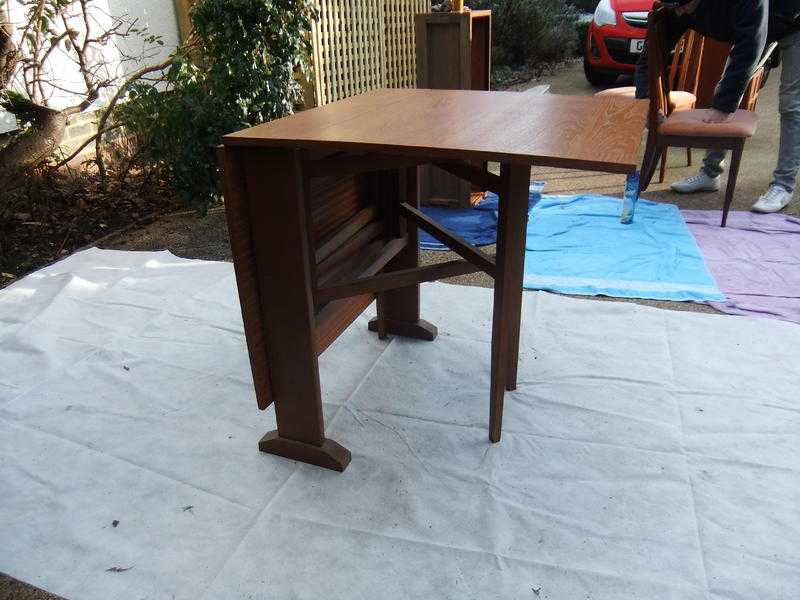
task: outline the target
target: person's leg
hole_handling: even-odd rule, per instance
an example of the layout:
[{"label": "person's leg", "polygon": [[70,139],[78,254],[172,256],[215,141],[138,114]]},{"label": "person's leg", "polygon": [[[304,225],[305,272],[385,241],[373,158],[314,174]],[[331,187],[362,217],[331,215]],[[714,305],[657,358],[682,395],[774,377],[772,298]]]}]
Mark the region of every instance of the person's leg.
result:
[{"label": "person's leg", "polygon": [[723,150],[708,150],[705,155],[702,169],[708,177],[713,178],[719,177],[723,173],[724,161],[727,152]]},{"label": "person's leg", "polygon": [[780,127],[780,140],[777,166],[774,172],[772,185],[780,186],[790,193],[794,191],[798,169],[800,165],[800,31],[781,40],[780,45],[782,61],[782,66],[779,99]]},{"label": "person's leg", "polygon": [[753,206],[752,211],[768,213],[778,212],[790,203],[795,188],[797,174],[800,167],[800,31],[788,36],[780,41],[782,64],[779,98],[780,128],[780,138],[777,164],[773,174],[773,179],[767,192],[763,194]]},{"label": "person's leg", "polygon": [[720,176],[723,172],[724,162],[726,152],[719,150],[708,150],[703,161],[703,165],[697,174],[675,182],[671,186],[672,190],[679,193],[690,193],[708,191],[715,191],[720,189]]}]

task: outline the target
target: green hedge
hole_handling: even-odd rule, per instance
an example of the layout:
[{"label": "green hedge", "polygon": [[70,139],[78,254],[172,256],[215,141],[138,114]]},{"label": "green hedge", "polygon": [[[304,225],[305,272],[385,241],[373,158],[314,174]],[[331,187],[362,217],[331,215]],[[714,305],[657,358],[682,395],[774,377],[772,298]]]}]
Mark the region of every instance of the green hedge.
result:
[{"label": "green hedge", "polygon": [[493,21],[493,60],[495,64],[514,68],[526,66],[533,67],[547,63],[557,62],[575,55],[578,48],[578,37],[576,33],[579,11],[572,4],[557,0],[473,0],[467,4],[474,9],[491,9]]},{"label": "green hedge", "polygon": [[598,3],[598,0],[572,0],[571,4],[581,12],[592,13],[594,12]]},{"label": "green hedge", "polygon": [[167,72],[165,86],[142,83],[131,86],[128,102],[118,111],[117,119],[135,138],[138,144],[138,155],[145,164],[157,165],[165,178],[188,204],[203,213],[220,195],[216,148],[224,134],[290,114],[294,103],[301,98],[301,89],[294,75],[305,66],[310,49],[308,40],[312,21],[316,14],[311,0],[196,0],[190,14],[197,40],[196,45],[178,52]]}]

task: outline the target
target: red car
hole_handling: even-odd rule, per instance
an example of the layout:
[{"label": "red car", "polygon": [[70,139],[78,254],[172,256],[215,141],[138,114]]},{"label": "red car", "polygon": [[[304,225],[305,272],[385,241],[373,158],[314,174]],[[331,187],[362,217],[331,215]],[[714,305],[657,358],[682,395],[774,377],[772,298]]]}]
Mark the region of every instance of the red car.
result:
[{"label": "red car", "polygon": [[587,80],[594,86],[608,86],[613,84],[619,75],[632,73],[643,47],[647,26],[647,15],[653,4],[653,0],[600,0],[589,27],[584,55],[584,69]]}]

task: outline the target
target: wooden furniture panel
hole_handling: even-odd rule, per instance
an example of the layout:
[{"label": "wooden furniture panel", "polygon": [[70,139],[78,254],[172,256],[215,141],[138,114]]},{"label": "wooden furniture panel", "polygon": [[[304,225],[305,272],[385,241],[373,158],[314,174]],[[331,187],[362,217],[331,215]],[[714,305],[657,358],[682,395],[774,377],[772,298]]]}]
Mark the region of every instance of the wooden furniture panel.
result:
[{"label": "wooden furniture panel", "polygon": [[281,366],[270,370],[272,390],[275,397],[291,400],[275,403],[280,436],[305,444],[320,445],[324,440],[317,356],[314,333],[316,324],[312,296],[312,283],[308,267],[310,252],[307,236],[304,190],[302,183],[302,165],[298,151],[284,150],[278,152],[256,151],[243,154],[241,164],[248,197],[250,224],[273,224],[261,234],[258,230],[252,233],[255,264],[259,274],[260,314],[264,329],[268,365]]},{"label": "wooden furniture panel", "polygon": [[491,11],[473,11],[477,13],[484,13],[472,18],[471,68],[471,74],[470,89],[477,90],[489,90],[491,74]]},{"label": "wooden furniture panel", "polygon": [[[641,132],[646,120],[648,101],[609,97],[538,95],[509,92],[397,89],[374,91],[327,106],[309,110],[225,136],[225,146],[300,147],[356,152],[377,151],[409,157],[421,157],[433,162],[443,160],[479,162],[492,161],[592,170],[629,174],[638,169]],[[470,113],[481,118],[464,119]]]},{"label": "wooden furniture panel", "polygon": [[[226,206],[240,299],[259,408],[274,404],[279,428],[260,439],[259,450],[340,471],[350,462],[350,452],[325,436],[317,358],[377,296],[377,316],[368,326],[382,338],[390,334],[433,341],[438,329],[420,317],[420,282],[481,270],[495,277],[489,422],[489,440],[500,440],[504,392],[516,386],[530,166],[534,163],[629,174],[636,170],[646,104],[627,99],[547,97],[469,91],[389,90],[371,93],[226,136],[220,158],[224,171]],[[489,257],[420,212],[420,164],[438,163],[452,175],[497,191],[500,197],[497,257]],[[449,245],[465,259],[437,265],[419,266],[418,226]],[[482,118],[463,122],[452,117],[469,105]],[[489,159],[502,163],[500,177],[476,166]]]},{"label": "wooden furniture panel", "polygon": [[258,407],[263,411],[270,406],[274,398],[269,372],[269,365],[266,349],[266,333],[261,314],[261,296],[258,284],[259,274],[255,258],[255,247],[249,208],[249,199],[244,180],[241,152],[235,149],[220,148],[219,160],[223,173],[224,192],[227,222],[245,334]]},{"label": "wooden furniture panel", "polygon": [[[475,90],[489,90],[490,81],[491,33],[491,11],[467,11],[418,14],[415,19],[417,64],[417,87],[428,89]],[[473,187],[469,182],[446,172],[434,166],[425,166],[421,174],[421,198],[423,204],[439,204],[468,207]],[[469,118],[468,112],[461,117]]]},{"label": "wooden furniture panel", "polygon": [[314,237],[315,241],[323,241],[346,222],[354,214],[366,207],[364,178],[349,176],[334,176],[330,177],[311,179],[309,183],[309,192],[312,214]]}]

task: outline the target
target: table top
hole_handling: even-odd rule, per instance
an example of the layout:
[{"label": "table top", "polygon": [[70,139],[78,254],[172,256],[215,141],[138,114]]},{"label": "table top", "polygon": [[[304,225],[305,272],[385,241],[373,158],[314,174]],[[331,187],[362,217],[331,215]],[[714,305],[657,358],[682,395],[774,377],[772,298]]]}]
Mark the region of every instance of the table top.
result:
[{"label": "table top", "polygon": [[409,89],[385,89],[367,93],[256,126],[224,137],[225,146],[283,147],[355,152],[377,151],[444,160],[484,160],[625,173],[636,171],[640,161],[640,146],[646,121],[647,101],[611,96],[581,96],[539,95],[515,92]]}]

